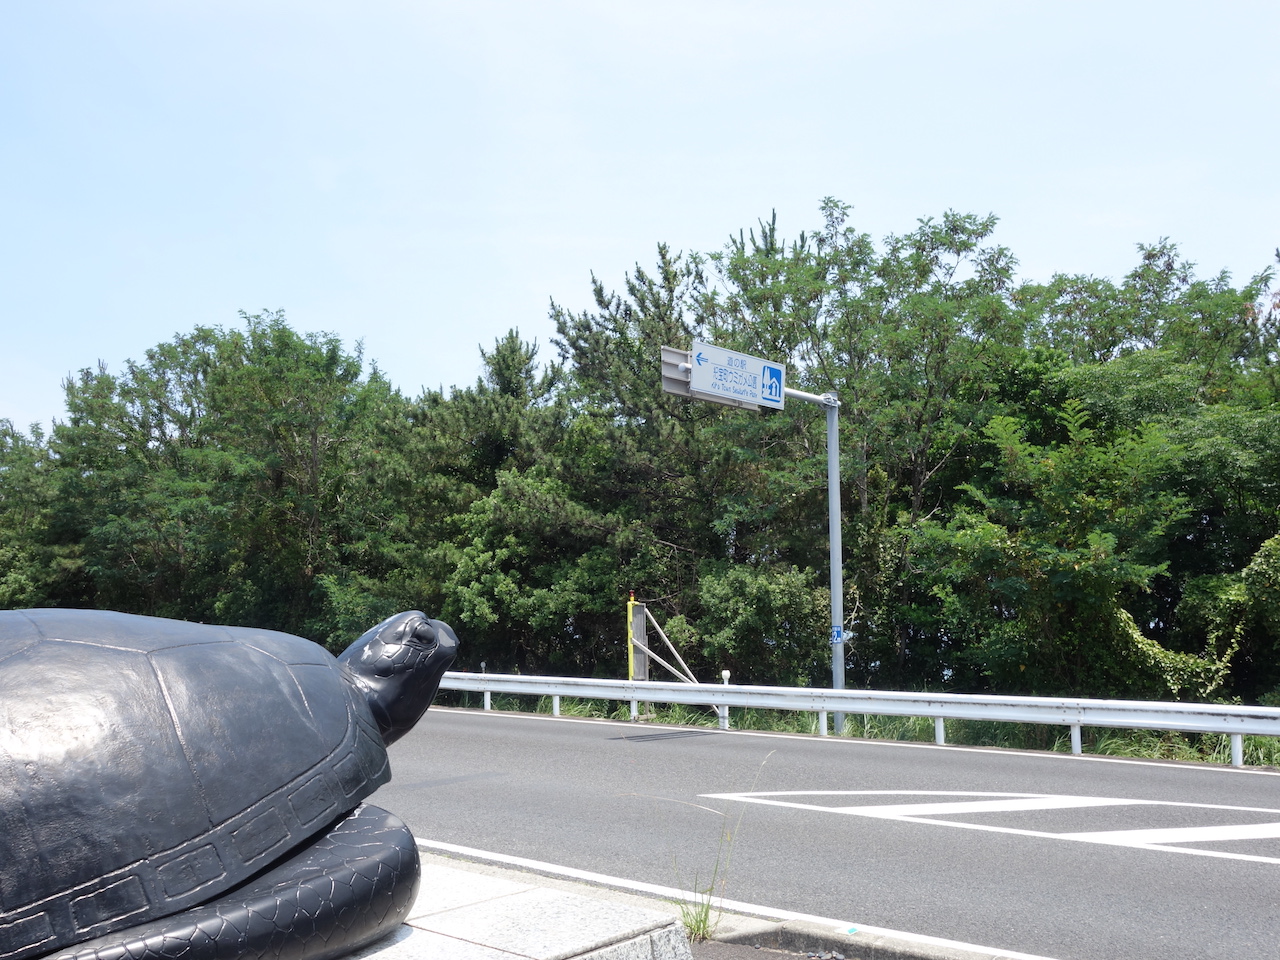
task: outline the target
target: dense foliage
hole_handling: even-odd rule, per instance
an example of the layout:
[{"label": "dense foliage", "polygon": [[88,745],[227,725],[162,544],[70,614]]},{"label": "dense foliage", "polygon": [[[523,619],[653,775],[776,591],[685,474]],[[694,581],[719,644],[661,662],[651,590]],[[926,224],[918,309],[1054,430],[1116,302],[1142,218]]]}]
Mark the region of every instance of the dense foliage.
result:
[{"label": "dense foliage", "polygon": [[826,684],[829,672],[824,421],[816,408],[797,402],[778,412],[743,412],[662,393],[658,347],[702,339],[788,362],[792,386],[840,395],[849,684],[865,686],[1256,701],[1280,696],[1280,307],[1267,270],[1238,287],[1226,273],[1204,280],[1168,241],[1140,247],[1136,268],[1119,282],[1073,275],[1020,283],[1012,253],[991,242],[996,219],[949,214],[879,243],[848,225],[848,207],[827,200],[820,229],[787,242],[769,221],[713,254],[681,256],[661,246],[653,270],[636,269],[617,294],[596,283],[593,309],[578,314],[552,305],[557,356],[547,363],[514,330],[483,353],[484,375],[473,387],[407,399],[333,337],[295,333],[280,314],[246,316],[235,330],[200,328],[155,348],[120,372],[88,368],[66,384],[67,415],[48,436],[0,421],[0,606],[89,606],[291,630],[339,646],[392,610],[420,606],[453,621],[464,638],[464,666],[532,672],[619,675],[625,668],[624,602],[629,591],[646,600],[704,678],[725,667],[741,682]]}]

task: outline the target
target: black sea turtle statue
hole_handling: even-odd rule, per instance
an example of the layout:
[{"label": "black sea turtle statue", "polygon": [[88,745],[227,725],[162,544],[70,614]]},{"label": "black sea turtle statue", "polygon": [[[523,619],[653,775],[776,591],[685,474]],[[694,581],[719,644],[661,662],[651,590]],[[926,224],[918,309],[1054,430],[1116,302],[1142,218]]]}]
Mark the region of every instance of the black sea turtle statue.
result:
[{"label": "black sea turtle statue", "polygon": [[448,625],[415,611],[395,615],[363,635],[337,659],[309,640],[273,631],[199,624],[99,611],[47,609],[0,612],[0,960],[47,956],[85,960],[231,960],[247,957],[286,960],[327,960],[365,945],[398,926],[411,906],[418,884],[418,855],[412,836],[400,820],[361,801],[390,778],[385,746],[408,731],[428,707],[456,650],[457,639]]}]

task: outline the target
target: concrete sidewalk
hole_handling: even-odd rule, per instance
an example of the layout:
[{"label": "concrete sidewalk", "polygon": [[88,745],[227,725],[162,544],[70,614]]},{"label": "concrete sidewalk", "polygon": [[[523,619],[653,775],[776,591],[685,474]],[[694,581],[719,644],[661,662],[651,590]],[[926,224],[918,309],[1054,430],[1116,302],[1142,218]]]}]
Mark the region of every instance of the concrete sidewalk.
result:
[{"label": "concrete sidewalk", "polygon": [[463,861],[423,852],[422,883],[415,906],[398,932],[354,956],[360,960],[565,960],[692,960],[689,942],[680,923],[678,907],[663,902],[623,896],[528,873]]}]

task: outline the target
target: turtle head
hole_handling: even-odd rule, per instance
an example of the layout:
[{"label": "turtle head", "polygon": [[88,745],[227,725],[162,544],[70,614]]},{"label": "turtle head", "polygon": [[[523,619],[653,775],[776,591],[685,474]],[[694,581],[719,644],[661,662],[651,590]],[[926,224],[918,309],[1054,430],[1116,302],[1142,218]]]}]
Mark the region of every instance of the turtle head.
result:
[{"label": "turtle head", "polygon": [[364,696],[379,727],[383,741],[388,745],[408,732],[426,711],[435,695],[443,674],[455,657],[458,641],[451,627],[442,621],[429,619],[420,611],[407,611],[392,616],[365,633],[337,658],[344,667],[347,678]]}]

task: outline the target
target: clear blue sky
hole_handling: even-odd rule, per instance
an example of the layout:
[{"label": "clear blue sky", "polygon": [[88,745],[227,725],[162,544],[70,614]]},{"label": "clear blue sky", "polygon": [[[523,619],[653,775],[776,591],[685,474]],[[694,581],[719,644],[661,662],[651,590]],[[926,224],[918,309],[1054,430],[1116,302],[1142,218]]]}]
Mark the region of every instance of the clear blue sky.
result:
[{"label": "clear blue sky", "polygon": [[332,331],[365,351],[405,393],[475,381],[480,350],[514,326],[551,356],[548,302],[588,307],[592,272],[613,288],[635,264],[650,265],[659,240],[681,250],[712,250],[774,209],[787,236],[817,225],[824,195],[853,204],[853,224],[878,238],[950,209],[1001,217],[997,239],[1012,249],[1030,280],[1061,272],[1120,277],[1136,263],[1135,244],[1170,236],[1205,274],[1228,269],[1239,282],[1272,264],[1280,241],[1279,4],[1154,2],[633,2],[323,2],[6,0],[0,7],[0,415],[21,426],[62,416],[62,378],[102,359],[111,369],[197,324],[238,325],[237,311],[284,308],[295,329]]}]

